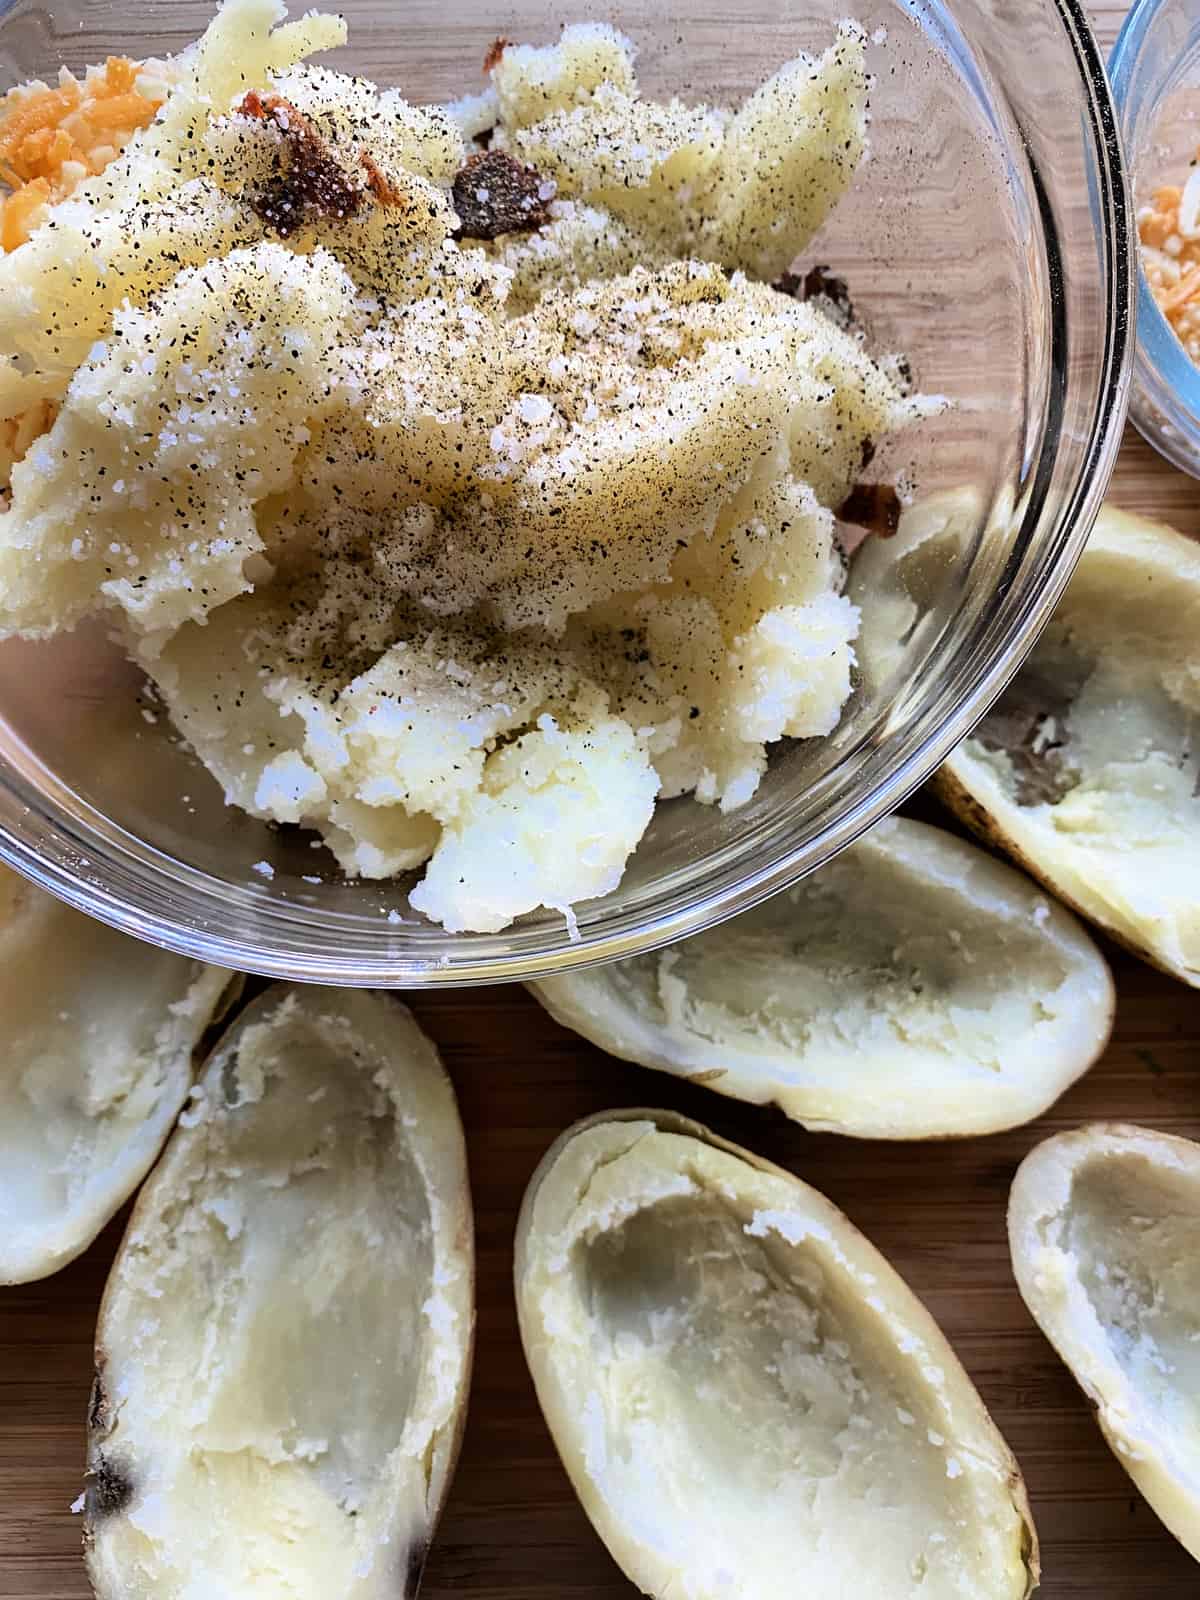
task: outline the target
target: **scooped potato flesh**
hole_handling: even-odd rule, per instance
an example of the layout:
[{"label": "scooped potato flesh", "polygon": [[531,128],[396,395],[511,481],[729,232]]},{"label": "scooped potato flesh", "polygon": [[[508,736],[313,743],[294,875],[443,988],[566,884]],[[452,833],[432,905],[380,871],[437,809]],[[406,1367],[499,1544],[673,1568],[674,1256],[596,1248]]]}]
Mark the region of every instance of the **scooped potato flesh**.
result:
[{"label": "scooped potato flesh", "polygon": [[1132,1127],[1100,1125],[1049,1139],[1027,1158],[1014,1183],[1009,1232],[1018,1283],[1034,1315],[1098,1407],[1100,1420],[1120,1459],[1175,1534],[1200,1558],[1200,1147],[1188,1141]]},{"label": "scooped potato flesh", "polygon": [[0,1074],[0,1282],[24,1281],[51,1273],[80,1253],[123,1204],[149,1169],[187,1096],[192,1077],[192,1053],[217,1009],[233,975],[142,944],[78,913],[0,867],[0,1014],[4,1021],[4,1054]]},{"label": "scooped potato flesh", "polygon": [[1200,546],[1167,528],[1105,508],[1061,603],[1026,665],[997,706],[946,763],[945,773],[983,813],[996,836],[1083,912],[1187,982],[1200,985],[1200,754],[1193,731],[1200,708]]},{"label": "scooped potato flesh", "polygon": [[274,990],[245,1014],[208,1064],[199,1091],[138,1206],[108,1285],[97,1336],[100,1423],[93,1431],[88,1512],[90,1574],[101,1596],[187,1597],[251,1594],[290,1600],[403,1596],[420,1566],[446,1488],[465,1397],[473,1312],[469,1205],[461,1132],[451,1090],[433,1050],[403,1007],[352,992]]},{"label": "scooped potato flesh", "polygon": [[1039,1114],[1100,1052],[1109,1032],[1113,1000],[1111,977],[1101,955],[1077,923],[1018,874],[944,831],[903,819],[884,822],[822,869],[750,912],[669,949],[534,984],[534,991],[554,1016],[615,1054],[699,1080],[734,1097],[773,1102],[807,1125],[870,1136],[910,1137],[975,1133],[1012,1125]]},{"label": "scooped potato flesh", "polygon": [[[412,905],[450,930],[499,931],[518,916],[611,893],[650,821],[656,798],[686,792],[731,809],[755,792],[774,741],[828,735],[849,696],[857,613],[841,594],[832,518],[878,443],[941,405],[906,393],[894,371],[816,309],[770,287],[849,185],[864,150],[867,89],[862,29],[842,23],[824,55],[789,62],[734,114],[642,98],[628,40],[602,25],[567,28],[557,46],[504,50],[495,68],[493,145],[542,163],[544,226],[478,242],[458,236],[467,150],[456,116],[302,61],[305,50],[342,43],[344,23],[314,15],[282,28],[276,0],[226,0],[203,40],[182,58],[161,116],[0,265],[0,345],[15,357],[0,373],[0,423],[44,403],[58,415],[11,471],[11,507],[0,519],[0,634],[51,635],[98,611],[113,621],[231,803],[263,819],[316,828],[350,876],[386,877],[432,863]],[[295,106],[350,198],[324,215],[310,205],[286,239],[273,236],[261,203],[278,178],[281,128],[243,103],[249,89]],[[526,742],[571,742],[540,785],[509,780],[507,756]],[[557,817],[565,848],[539,849]]]},{"label": "scooped potato flesh", "polygon": [[938,1600],[1026,1593],[1026,1525],[1010,1484],[1011,1461],[941,1335],[888,1267],[828,1202],[784,1174],[758,1171],[736,1155],[639,1120],[586,1128],[568,1139],[526,1203],[516,1272],[524,1344],[550,1426],[584,1506],[631,1580],[650,1593],[740,1597],[876,1594]]}]

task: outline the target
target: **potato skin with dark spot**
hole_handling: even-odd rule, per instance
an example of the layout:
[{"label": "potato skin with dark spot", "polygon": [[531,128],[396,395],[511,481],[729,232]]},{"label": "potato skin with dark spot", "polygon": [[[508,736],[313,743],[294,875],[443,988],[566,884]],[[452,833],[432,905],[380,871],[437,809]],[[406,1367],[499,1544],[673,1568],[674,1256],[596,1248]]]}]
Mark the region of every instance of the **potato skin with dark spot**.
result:
[{"label": "potato skin with dark spot", "polygon": [[[187,1573],[196,1594],[257,1592],[253,1549],[268,1545],[289,1577],[288,1592],[316,1599],[415,1600],[462,1441],[474,1332],[474,1241],[465,1150],[453,1089],[435,1049],[405,1007],[390,996],[278,985],[259,994],[224,1033],[200,1074],[195,1117],[178,1124],[127,1225],[100,1307],[90,1403],[83,1548],[94,1591],[105,1600],[165,1600],[177,1591],[173,1574]],[[306,1178],[326,1130],[318,1166],[326,1183],[319,1200],[305,1187],[303,1237],[317,1236],[333,1261],[354,1263],[361,1205],[380,1208],[372,1223],[382,1233],[395,1217],[393,1201],[413,1220],[385,1236],[393,1257],[428,1226],[432,1254],[412,1259],[436,1277],[440,1322],[412,1358],[386,1315],[367,1319],[367,1357],[345,1356],[344,1320],[308,1327],[314,1363],[286,1379],[271,1418],[296,1419],[311,1405],[329,1366],[335,1368],[319,1420],[330,1438],[346,1413],[345,1393],[374,1361],[387,1371],[368,1411],[346,1421],[347,1433],[369,1416],[366,1460],[349,1494],[339,1496],[313,1477],[311,1490],[326,1497],[332,1516],[293,1515],[295,1503],[273,1480],[275,1432],[253,1440],[263,1471],[249,1487],[234,1474],[231,1488],[243,1510],[236,1528],[223,1520],[221,1495],[191,1485],[179,1465],[206,1454],[208,1435],[187,1433],[190,1408],[202,1408],[213,1391],[197,1380],[193,1332],[202,1339],[228,1303],[227,1287],[254,1299],[241,1255],[223,1256],[203,1227],[191,1233],[180,1218],[201,1212],[195,1193],[238,1207],[258,1247],[253,1257],[265,1305],[287,1300],[282,1327],[304,1322],[308,1306],[304,1274],[294,1278],[269,1212],[281,1176]],[[432,1384],[425,1414],[434,1431],[412,1474],[393,1465],[411,1409],[401,1363],[446,1361],[454,1389]],[[223,1368],[219,1393],[230,1406],[231,1382],[250,1382],[246,1413],[268,1387],[252,1368]],[[427,1292],[402,1272],[393,1291],[421,1310]],[[217,1440],[207,1458],[208,1473],[218,1477],[230,1455]],[[175,1322],[155,1319],[182,1296],[189,1310]],[[398,1164],[411,1176],[394,1194],[383,1187]],[[158,1524],[143,1520],[142,1511],[155,1502],[165,1508]],[[354,1187],[366,1164],[378,1163],[365,1189]],[[379,1262],[370,1275],[377,1282],[389,1268]]]},{"label": "potato skin with dark spot", "polygon": [[131,1502],[134,1494],[134,1483],[121,1467],[101,1452],[97,1452],[88,1470],[85,1494],[88,1523],[93,1526],[97,1521],[120,1512]]},{"label": "potato skin with dark spot", "polygon": [[1114,943],[1139,959],[1170,976],[1178,978],[1179,974],[1155,956],[1151,949],[1133,940],[1096,916],[1063,890],[1039,865],[1008,838],[999,824],[945,764],[931,781],[936,794],[949,811],[985,844],[997,852],[1006,855],[1020,868],[1041,884],[1064,906],[1102,932]]},{"label": "potato skin with dark spot", "polygon": [[134,1497],[135,1485],[127,1464],[121,1463],[107,1448],[114,1426],[104,1381],[105,1357],[98,1347],[92,1388],[89,1398],[87,1418],[87,1463],[85,1473],[83,1541],[85,1552],[91,1546],[98,1523],[123,1511]]}]

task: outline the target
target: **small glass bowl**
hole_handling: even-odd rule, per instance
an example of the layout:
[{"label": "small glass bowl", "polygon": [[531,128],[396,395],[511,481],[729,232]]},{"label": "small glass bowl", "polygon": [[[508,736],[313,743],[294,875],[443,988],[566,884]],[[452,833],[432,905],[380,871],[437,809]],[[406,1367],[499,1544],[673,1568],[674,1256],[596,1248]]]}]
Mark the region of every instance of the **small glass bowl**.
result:
[{"label": "small glass bowl", "polygon": [[[618,890],[577,907],[577,929],[545,910],[498,934],[450,934],[413,913],[403,883],[347,881],[308,834],[273,828],[224,806],[219,788],[140,694],[137,677],[98,624],[61,639],[0,644],[0,858],[76,906],[133,934],[218,964],[302,981],[401,987],[524,979],[666,943],[748,908],[821,864],[898,803],[935,768],[1012,676],[1061,594],[1107,487],[1126,411],[1133,283],[1129,202],[1110,93],[1096,44],[1078,0],[731,0],[699,10],[687,0],[473,0],[348,0],[350,46],[326,59],[428,102],[478,91],[484,57],[497,37],[549,43],[565,19],[614,21],[640,46],[639,75],[646,94],[736,104],[798,50],[820,51],[848,10],[868,32],[873,75],[871,151],[853,189],[797,265],[826,265],[846,279],[875,349],[905,352],[922,389],[951,399],[950,410],[881,451],[871,475],[912,481],[919,495],[955,490],[973,506],[961,553],[902,642],[899,669],[883,684],[859,687],[832,737],[776,746],[758,794],[729,816],[685,798],[661,805]],[[0,0],[0,87],[114,55],[163,55],[195,39],[213,12],[203,0]]]},{"label": "small glass bowl", "polygon": [[[1200,146],[1200,0],[1136,0],[1111,51],[1109,69],[1136,210],[1159,184],[1180,182]],[[1134,358],[1130,416],[1141,435],[1175,466],[1200,478],[1200,369],[1191,359],[1156,302],[1140,265],[1137,274],[1137,345]]]}]

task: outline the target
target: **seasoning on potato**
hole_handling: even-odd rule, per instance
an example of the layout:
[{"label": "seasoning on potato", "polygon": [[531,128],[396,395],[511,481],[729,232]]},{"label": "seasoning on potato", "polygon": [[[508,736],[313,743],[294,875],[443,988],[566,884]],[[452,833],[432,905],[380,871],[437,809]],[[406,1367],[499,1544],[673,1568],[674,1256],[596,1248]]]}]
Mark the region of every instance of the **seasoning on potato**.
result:
[{"label": "seasoning on potato", "polygon": [[116,629],[230,803],[262,819],[316,829],[347,875],[381,878],[423,869],[410,904],[449,930],[496,931],[539,907],[561,911],[614,890],[660,799],[683,794],[732,810],[752,796],[779,739],[828,737],[849,696],[857,613],[843,593],[834,519],[881,441],[942,408],[914,392],[899,358],[875,357],[830,315],[773,287],[852,182],[866,145],[868,84],[864,30],[843,22],[820,55],[788,61],[737,110],[646,100],[637,85],[632,42],[599,23],[568,26],[555,46],[500,45],[483,99],[430,108],[304,59],[345,41],[343,20],[313,13],[287,24],[273,0],[226,0],[202,40],[172,63],[164,103],[134,105],[139,125],[68,198],[22,213],[22,234],[0,262],[0,407],[12,504],[0,518],[0,635],[47,636],[96,614]]},{"label": "seasoning on potato", "polygon": [[4,1026],[4,1052],[0,1070],[0,1284],[26,1282],[50,1275],[83,1252],[134,1191],[159,1153],[192,1084],[194,1050],[239,981],[230,973],[145,945],[82,915],[0,866],[0,1012]]},{"label": "seasoning on potato", "polygon": [[249,1006],[220,1043],[134,1212],[106,1288],[96,1336],[96,1381],[90,1415],[85,1533],[88,1570],[100,1600],[181,1600],[194,1596],[287,1594],[291,1600],[412,1600],[452,1474],[466,1406],[474,1316],[472,1223],[463,1137],[452,1090],[433,1047],[398,1002],[353,991],[274,987]]},{"label": "seasoning on potato", "polygon": [[833,1205],[797,1179],[667,1112],[629,1112],[580,1123],[553,1146],[529,1185],[518,1225],[515,1283],[523,1344],[546,1420],[580,1500],[610,1552],[632,1582],[646,1593],[711,1600],[731,1595],[887,1596],[889,1600],[1022,1600],[1037,1579],[1036,1539],[1017,1465],[939,1329],[892,1268]]},{"label": "seasoning on potato", "polygon": [[1116,1456],[1161,1519],[1194,1556],[1200,1559],[1200,1439],[1196,1425],[1200,1394],[1200,1144],[1135,1126],[1095,1124],[1045,1140],[1023,1162],[1013,1183],[1009,1209],[1009,1235],[1014,1271],[1026,1304],[1083,1389]]},{"label": "seasoning on potato", "polygon": [[879,1139],[960,1136],[996,1131],[1038,1117],[1103,1051],[1111,1026],[1115,993],[1107,963],[1076,921],[1021,876],[970,844],[920,822],[894,818],[879,825],[822,869],[751,911],[676,946],[529,985],[551,1016],[614,1055],[697,1081],[734,1098],[775,1104],[807,1127]]}]

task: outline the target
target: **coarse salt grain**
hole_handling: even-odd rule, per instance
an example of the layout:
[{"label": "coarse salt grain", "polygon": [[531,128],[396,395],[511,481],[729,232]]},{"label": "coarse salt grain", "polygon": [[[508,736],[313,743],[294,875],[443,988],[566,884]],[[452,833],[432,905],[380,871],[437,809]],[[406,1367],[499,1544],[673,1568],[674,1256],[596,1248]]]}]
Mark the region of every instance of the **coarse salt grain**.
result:
[{"label": "coarse salt grain", "polygon": [[523,394],[518,401],[518,410],[522,420],[533,425],[547,422],[554,415],[554,407],[543,397],[530,394]]}]

